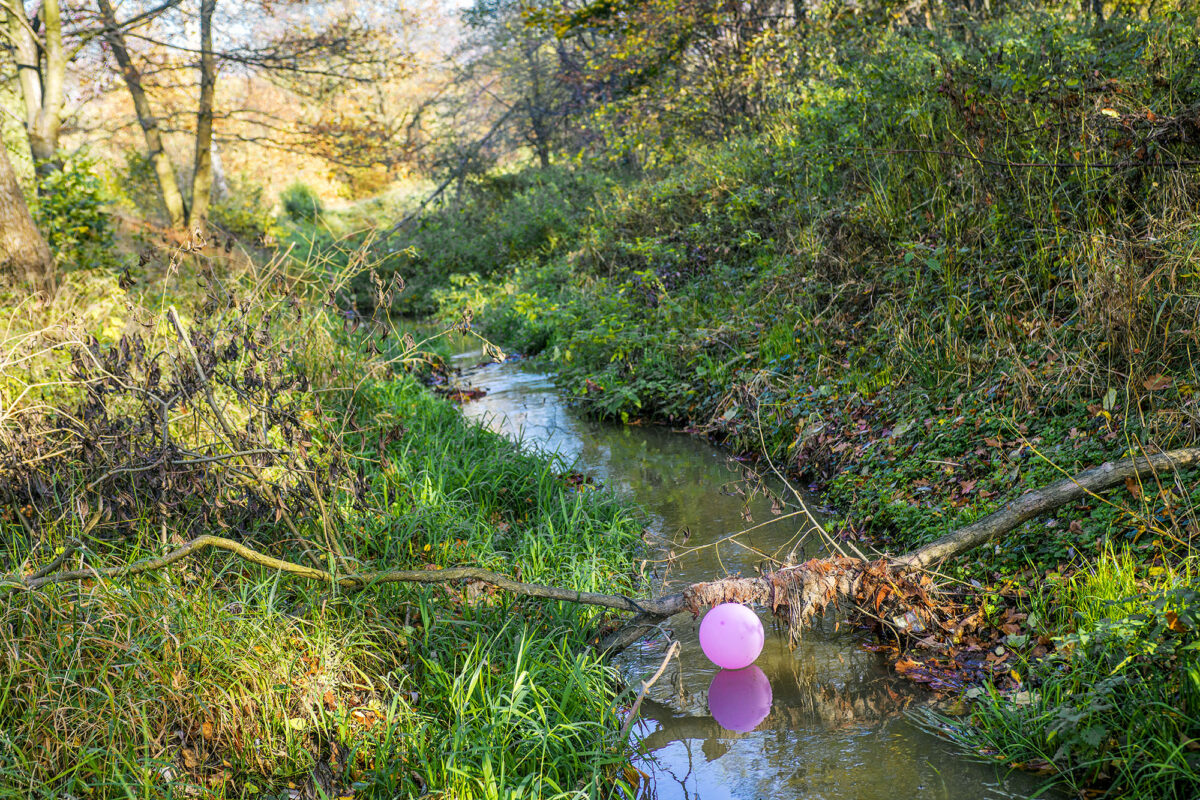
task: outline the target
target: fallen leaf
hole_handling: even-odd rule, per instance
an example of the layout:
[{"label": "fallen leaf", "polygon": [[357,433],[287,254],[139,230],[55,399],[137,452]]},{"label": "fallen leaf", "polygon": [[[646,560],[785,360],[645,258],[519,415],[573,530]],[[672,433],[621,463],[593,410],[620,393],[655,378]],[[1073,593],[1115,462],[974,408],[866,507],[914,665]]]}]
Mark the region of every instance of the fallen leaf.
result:
[{"label": "fallen leaf", "polygon": [[1168,387],[1174,382],[1172,378],[1159,373],[1146,379],[1142,385],[1149,391],[1158,391]]},{"label": "fallen leaf", "polygon": [[1141,499],[1142,495],[1142,491],[1140,485],[1134,478],[1130,477],[1125,480],[1126,489],[1132,494],[1135,499]]}]

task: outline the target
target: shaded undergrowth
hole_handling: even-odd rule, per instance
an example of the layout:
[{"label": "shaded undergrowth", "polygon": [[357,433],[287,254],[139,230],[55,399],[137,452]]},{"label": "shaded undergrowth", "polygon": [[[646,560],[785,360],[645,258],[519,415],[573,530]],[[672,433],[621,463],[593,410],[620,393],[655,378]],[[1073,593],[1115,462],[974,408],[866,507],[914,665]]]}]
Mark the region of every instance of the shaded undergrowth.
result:
[{"label": "shaded undergrowth", "polygon": [[[993,509],[1005,499],[1105,459],[1192,443],[1200,432],[1196,371],[1198,298],[1194,268],[1200,93],[1189,20],[1171,14],[1149,20],[1121,17],[1101,25],[1046,7],[981,22],[968,40],[908,29],[840,41],[836,55],[818,56],[797,101],[742,139],[682,146],[671,166],[609,189],[570,245],[509,261],[509,271],[456,279],[439,296],[448,314],[468,305],[490,333],[553,364],[565,389],[591,414],[618,419],[654,419],[706,433],[743,452],[759,452],[822,485],[841,515],[840,531],[897,551],[909,550]],[[1019,566],[1028,555],[1047,567],[1091,552],[1108,536],[1150,548],[1157,539],[1186,552],[1198,530],[1196,481],[1184,475],[1152,487],[1133,486],[1115,505],[1098,499],[1026,530],[976,572]]]}]

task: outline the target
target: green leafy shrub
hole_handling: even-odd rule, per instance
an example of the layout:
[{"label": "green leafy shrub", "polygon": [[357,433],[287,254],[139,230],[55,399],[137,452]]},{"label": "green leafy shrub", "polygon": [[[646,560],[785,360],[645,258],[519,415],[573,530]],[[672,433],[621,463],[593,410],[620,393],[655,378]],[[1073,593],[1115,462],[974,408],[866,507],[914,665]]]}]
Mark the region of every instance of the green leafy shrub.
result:
[{"label": "green leafy shrub", "polygon": [[[613,185],[614,179],[594,170],[531,169],[478,178],[467,184],[462,193],[447,205],[423,216],[409,228],[373,247],[373,255],[385,263],[383,272],[400,271],[408,286],[398,310],[406,314],[427,314],[437,310],[431,292],[445,287],[450,276],[475,274],[485,279],[515,265],[534,265],[544,263],[576,246],[592,211],[597,196]],[[395,257],[406,249],[413,255]]]},{"label": "green leafy shrub", "polygon": [[106,208],[110,201],[97,174],[93,171],[94,161],[83,155],[77,155],[65,160],[59,170],[51,171],[40,177],[34,212],[37,223],[60,260],[65,263],[82,266],[97,259],[110,260],[112,255],[107,252],[113,243],[113,230]]},{"label": "green leafy shrub", "polygon": [[168,220],[153,164],[147,156],[138,150],[130,150],[125,152],[123,168],[115,169],[114,184],[119,198],[138,213],[148,218],[154,218],[164,223]]},{"label": "green leafy shrub", "polygon": [[294,222],[315,222],[324,212],[323,204],[318,194],[306,184],[297,181],[286,187],[280,195],[280,201],[285,215]]}]

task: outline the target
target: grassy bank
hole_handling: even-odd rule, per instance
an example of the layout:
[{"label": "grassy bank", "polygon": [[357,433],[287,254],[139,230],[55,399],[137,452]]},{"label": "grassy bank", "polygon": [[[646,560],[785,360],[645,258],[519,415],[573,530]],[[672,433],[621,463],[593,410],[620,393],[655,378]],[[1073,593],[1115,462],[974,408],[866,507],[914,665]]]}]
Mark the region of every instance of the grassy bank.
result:
[{"label": "grassy bank", "polygon": [[[628,585],[639,523],[606,493],[574,491],[557,465],[471,424],[421,386],[418,351],[387,348],[402,337],[382,327],[346,334],[336,325],[340,311],[317,304],[328,286],[279,262],[241,275],[219,270],[219,252],[141,266],[120,280],[95,272],[74,272],[52,306],[12,305],[3,344],[3,574],[15,577],[118,565],[163,552],[200,533],[218,533],[280,558],[345,574],[380,567],[436,570],[455,563],[489,567],[528,580],[596,590]],[[0,797],[596,797],[624,781],[614,673],[586,647],[598,617],[573,605],[515,599],[474,585],[372,587],[348,594],[213,551],[134,578],[62,583],[31,591],[6,583],[0,594]],[[167,309],[174,302],[191,346],[183,344]]]},{"label": "grassy bank", "polygon": [[971,715],[964,721],[925,709],[919,714],[929,727],[990,758],[1051,776],[1052,782],[1083,797],[1102,789],[1107,796],[1182,799],[1193,797],[1200,782],[1200,729],[1195,712],[1200,696],[1200,595],[1196,592],[1195,561],[1145,574],[1128,551],[1105,550],[1094,562],[1072,575],[1032,593],[1025,604],[1033,636],[1058,636],[1054,653],[1039,659],[1023,655],[1017,668],[1026,675],[1026,685],[1010,695],[986,686],[972,689],[966,695],[974,700]]},{"label": "grassy bank", "polygon": [[[454,256],[478,236],[499,240],[537,227],[539,210],[519,194],[466,196],[402,241],[421,254],[450,254],[407,301],[419,307],[430,284],[447,319],[469,307],[489,334],[550,364],[581,407],[599,417],[683,426],[772,460],[819,485],[835,511],[834,532],[894,552],[908,551],[997,508],[1021,493],[1109,459],[1193,444],[1200,438],[1198,220],[1200,144],[1200,58],[1193,15],[1180,12],[1096,21],[1050,5],[973,24],[967,37],[907,28],[812,34],[803,47],[809,70],[787,102],[744,134],[716,143],[683,138],[656,170],[599,183],[551,245],[500,252],[490,263]],[[1043,767],[1067,786],[1108,788],[1120,796],[1184,797],[1196,791],[1194,540],[1200,532],[1200,483],[1193,471],[1125,485],[1033,521],[991,546],[945,567],[994,623],[1014,625],[1006,651],[1024,694],[979,694],[969,716],[949,723],[963,742],[1012,763]],[[1118,575],[1099,607],[1070,587]],[[525,186],[583,179],[543,172],[508,180]],[[451,228],[454,214],[477,225]]]},{"label": "grassy bank", "polygon": [[[759,451],[820,482],[844,518],[844,531],[903,551],[990,510],[1005,498],[1106,458],[1193,442],[1199,432],[1195,376],[1200,288],[1196,274],[1197,118],[1200,96],[1191,21],[1168,18],[1100,26],[1049,11],[998,19],[980,27],[972,44],[907,30],[843,46],[808,82],[791,110],[769,121],[764,132],[724,144],[685,147],[672,167],[598,192],[588,219],[569,243],[546,251],[532,249],[485,272],[468,264],[439,297],[449,314],[469,305],[489,332],[554,364],[566,389],[597,416],[690,424],[742,451]],[[1000,562],[1054,564],[1116,537],[1136,547],[1186,546],[1196,531],[1194,480],[1177,486],[1133,487],[1116,506],[1094,501],[1012,540]],[[507,212],[488,215],[491,237],[502,236]]]}]

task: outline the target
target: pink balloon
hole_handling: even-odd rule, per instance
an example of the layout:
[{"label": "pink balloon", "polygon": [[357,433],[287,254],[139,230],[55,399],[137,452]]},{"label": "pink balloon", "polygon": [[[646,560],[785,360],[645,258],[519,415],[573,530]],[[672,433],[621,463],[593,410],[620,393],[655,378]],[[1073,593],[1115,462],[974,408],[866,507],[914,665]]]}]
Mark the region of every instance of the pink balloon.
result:
[{"label": "pink balloon", "polygon": [[704,616],[699,631],[699,639],[705,655],[718,666],[728,669],[740,669],[752,664],[761,652],[765,639],[763,627],[756,614],[745,606],[737,603],[725,603],[714,607]]},{"label": "pink balloon", "polygon": [[753,665],[739,670],[723,669],[714,676],[708,691],[708,705],[713,718],[725,729],[741,732],[751,732],[768,716],[772,703],[772,693],[769,681],[761,668]]}]

